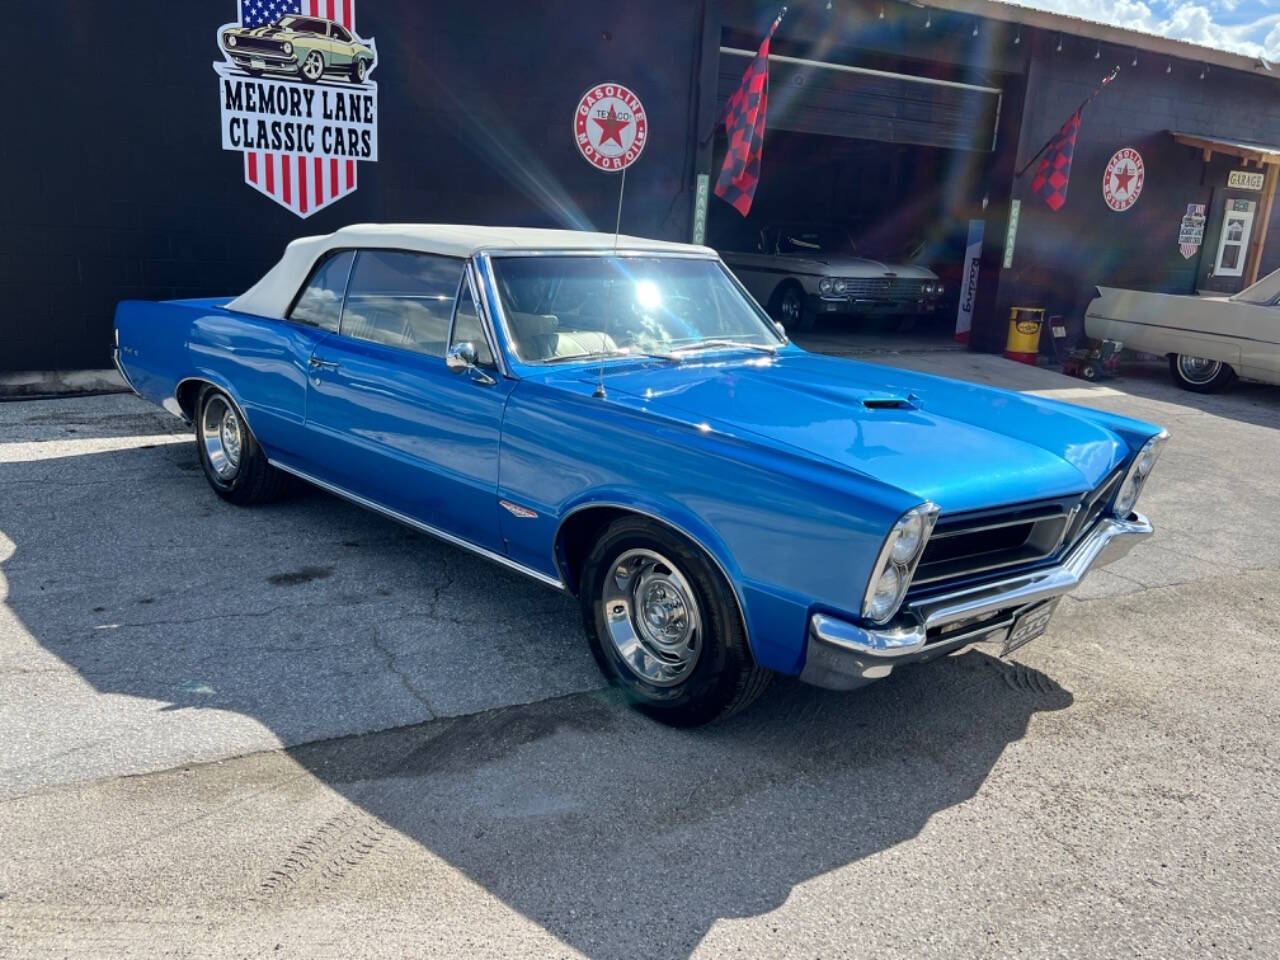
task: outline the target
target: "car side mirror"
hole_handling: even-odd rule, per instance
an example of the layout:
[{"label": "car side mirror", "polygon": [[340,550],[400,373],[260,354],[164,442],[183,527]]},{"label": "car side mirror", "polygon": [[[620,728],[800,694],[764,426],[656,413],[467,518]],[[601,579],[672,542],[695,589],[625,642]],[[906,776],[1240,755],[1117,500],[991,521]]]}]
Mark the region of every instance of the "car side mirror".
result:
[{"label": "car side mirror", "polygon": [[448,348],[445,358],[447,368],[455,374],[470,373],[474,381],[490,385],[496,382],[493,378],[479,368],[477,351],[473,342],[463,341],[454,344]]}]

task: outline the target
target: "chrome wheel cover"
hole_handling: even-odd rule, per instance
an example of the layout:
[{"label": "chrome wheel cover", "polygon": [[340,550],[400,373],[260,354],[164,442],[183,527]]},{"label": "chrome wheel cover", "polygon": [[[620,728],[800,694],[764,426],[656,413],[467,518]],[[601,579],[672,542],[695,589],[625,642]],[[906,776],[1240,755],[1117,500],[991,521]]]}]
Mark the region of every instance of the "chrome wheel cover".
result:
[{"label": "chrome wheel cover", "polygon": [[304,75],[311,80],[317,80],[322,76],[324,68],[323,60],[320,54],[315,51],[311,51],[308,55],[303,64],[303,69]]},{"label": "chrome wheel cover", "polygon": [[1211,382],[1220,372],[1223,364],[1219,361],[1183,355],[1179,354],[1177,361],[1179,373],[1188,383],[1203,384]]},{"label": "chrome wheel cover", "polygon": [[646,548],[625,551],[615,562],[602,584],[601,597],[607,634],[623,662],[639,679],[657,686],[672,686],[687,678],[696,664],[702,645],[702,628],[696,594],[679,569],[662,555]]},{"label": "chrome wheel cover", "polygon": [[240,467],[244,436],[244,428],[239,416],[231,405],[222,396],[213,396],[205,405],[199,423],[199,437],[209,463],[216,475],[223,481],[229,481],[235,477]]}]

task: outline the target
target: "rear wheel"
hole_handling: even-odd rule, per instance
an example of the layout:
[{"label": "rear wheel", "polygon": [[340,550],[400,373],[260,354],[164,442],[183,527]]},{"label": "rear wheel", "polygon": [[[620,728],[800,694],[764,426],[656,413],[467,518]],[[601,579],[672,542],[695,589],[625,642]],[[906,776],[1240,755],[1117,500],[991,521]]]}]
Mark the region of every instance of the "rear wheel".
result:
[{"label": "rear wheel", "polygon": [[1227,388],[1238,378],[1231,366],[1220,361],[1201,358],[1183,354],[1170,354],[1169,361],[1171,376],[1177,385],[1193,392],[1206,393],[1218,392]]},{"label": "rear wheel", "polygon": [[352,63],[350,71],[350,77],[353,82],[360,83],[364,81],[367,71],[367,62],[361,58],[357,57]]},{"label": "rear wheel", "polygon": [[235,405],[224,392],[212,386],[205,386],[197,399],[196,418],[197,447],[201,465],[209,484],[220,497],[238,505],[251,505],[268,501],[278,496],[284,486],[285,476],[270,464]]},{"label": "rear wheel", "polygon": [[698,546],[647,518],[624,517],[608,526],[584,562],[580,595],[584,624],[593,653],[604,674],[642,711],[665,723],[683,727],[703,724],[745,708],[764,690],[772,674],[755,664],[731,585]]}]

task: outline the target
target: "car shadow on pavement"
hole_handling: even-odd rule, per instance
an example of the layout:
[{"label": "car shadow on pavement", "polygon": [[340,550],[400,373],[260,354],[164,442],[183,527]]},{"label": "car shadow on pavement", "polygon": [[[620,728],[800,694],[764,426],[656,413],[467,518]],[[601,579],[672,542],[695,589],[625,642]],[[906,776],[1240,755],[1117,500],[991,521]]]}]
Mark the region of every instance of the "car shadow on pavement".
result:
[{"label": "car shadow on pavement", "polygon": [[[13,544],[5,566],[11,657],[53,655],[93,689],[62,710],[56,685],[28,705],[40,763],[89,762],[107,737],[115,750],[164,761],[171,737],[220,738],[226,715],[249,717],[289,745],[289,755],[320,782],[440,858],[569,945],[592,957],[687,956],[717,921],[773,911],[807,880],[890,849],[920,832],[933,816],[972,799],[1008,745],[1022,738],[1034,714],[1068,707],[1072,696],[1045,675],[974,651],[911,668],[854,694],[832,694],[780,679],[751,710],[707,729],[674,731],[630,710],[610,691],[599,691],[573,602],[479,560],[313,491],[259,511],[227,507],[206,490],[189,445],[175,445],[0,465],[11,496],[0,507],[0,530]],[[112,730],[113,716],[95,714],[104,693],[142,699],[150,712]],[[865,897],[912,900],[910,876],[896,889],[865,890]],[[850,897],[833,908],[855,915],[859,900]],[[112,771],[92,766],[66,783]],[[960,876],[964,862],[936,865]]]},{"label": "car shadow on pavement", "polygon": [[[1072,696],[1044,674],[973,651],[917,667],[854,694],[833,694],[781,679],[749,712],[693,732],[666,728],[626,708],[612,692],[558,699],[290,751],[295,760],[353,803],[433,852],[572,947],[594,958],[686,957],[718,921],[768,913],[792,896],[796,886],[913,838],[933,816],[973,798],[1008,744],[1021,739],[1033,714],[1069,707]],[[862,891],[882,908],[884,898],[900,899],[908,910],[914,883],[905,875],[900,888]],[[833,908],[847,917],[859,911],[858,897],[833,897]],[[936,868],[963,877],[964,862],[938,863]]]}]

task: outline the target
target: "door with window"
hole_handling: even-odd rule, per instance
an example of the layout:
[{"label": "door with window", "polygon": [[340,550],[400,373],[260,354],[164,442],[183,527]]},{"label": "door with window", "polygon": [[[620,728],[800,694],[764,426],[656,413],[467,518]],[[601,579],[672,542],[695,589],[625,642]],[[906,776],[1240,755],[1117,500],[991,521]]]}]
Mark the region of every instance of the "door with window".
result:
[{"label": "door with window", "polygon": [[[500,430],[507,395],[515,383],[500,376],[480,317],[466,260],[401,251],[368,249],[356,253],[341,311],[338,333],[319,343],[311,360],[306,422],[321,478],[385,507],[489,549],[502,552],[496,500]],[[476,369],[454,373],[446,367],[445,354],[450,342],[473,342],[477,355]]]},{"label": "door with window", "polygon": [[1253,200],[1230,198],[1226,201],[1220,239],[1214,266],[1214,277],[1241,277],[1244,273],[1257,203]]}]

